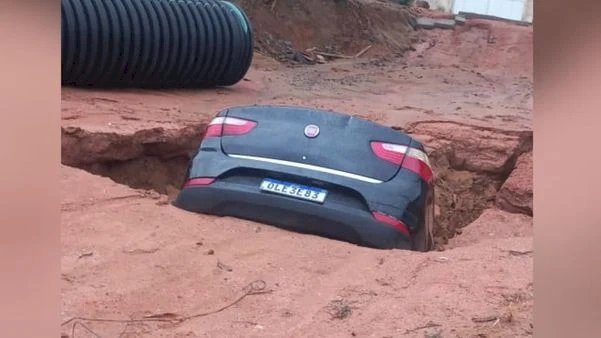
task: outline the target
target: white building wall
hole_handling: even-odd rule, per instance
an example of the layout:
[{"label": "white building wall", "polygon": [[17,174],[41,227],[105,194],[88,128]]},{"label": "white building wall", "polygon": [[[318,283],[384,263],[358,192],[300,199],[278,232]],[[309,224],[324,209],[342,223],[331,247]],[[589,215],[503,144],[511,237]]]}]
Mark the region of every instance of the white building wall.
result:
[{"label": "white building wall", "polygon": [[461,11],[493,16],[520,21],[532,21],[531,16],[532,0],[452,0],[452,12],[457,13]]},{"label": "white building wall", "polygon": [[532,23],[533,21],[533,0],[527,0],[525,4],[523,19],[521,20]]},{"label": "white building wall", "polygon": [[430,6],[432,9],[436,9],[442,11],[451,13],[453,8],[453,4],[454,0],[426,0],[429,2]]},{"label": "white building wall", "polygon": [[515,20],[519,20],[532,23],[533,21],[533,0],[427,0],[429,3],[431,8],[450,13],[456,13],[460,10],[482,14],[497,16]]}]

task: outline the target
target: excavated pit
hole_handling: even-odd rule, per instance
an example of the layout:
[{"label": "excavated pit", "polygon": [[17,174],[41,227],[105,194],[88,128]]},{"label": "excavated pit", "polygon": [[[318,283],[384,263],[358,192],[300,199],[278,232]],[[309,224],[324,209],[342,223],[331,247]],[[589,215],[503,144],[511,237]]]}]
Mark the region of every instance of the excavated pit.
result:
[{"label": "excavated pit", "polygon": [[496,195],[510,173],[493,174],[489,173],[455,169],[449,164],[449,151],[441,150],[430,154],[430,159],[436,174],[435,193],[435,225],[434,234],[436,247],[440,248],[447,244],[449,239],[461,233],[461,228],[473,222],[487,209],[494,205]]},{"label": "excavated pit", "polygon": [[69,166],[76,167],[97,175],[108,177],[116,182],[138,189],[153,190],[171,197],[176,194],[183,183],[185,172],[189,161],[196,150],[206,127],[205,123],[200,123],[177,129],[156,128],[141,130],[133,134],[123,134],[103,132],[94,132],[72,127],[62,128],[62,163]]},{"label": "excavated pit", "polygon": [[[434,232],[436,248],[442,250],[449,239],[461,233],[462,228],[476,220],[485,210],[494,206],[496,195],[513,170],[519,155],[532,150],[532,135],[530,131],[516,132],[464,125],[454,130],[441,132],[441,125],[446,128],[456,123],[445,120],[412,124],[407,128],[394,128],[403,130],[423,142],[427,147],[432,165],[435,171],[436,215]],[[94,174],[110,178],[116,182],[137,189],[153,190],[161,194],[168,195],[170,200],[174,199],[182,184],[188,163],[197,149],[206,125],[199,124],[177,129],[152,128],[127,135],[102,132],[92,132],[77,128],[62,128],[62,164],[79,168]],[[465,156],[477,157],[478,153],[485,157],[482,164]],[[473,129],[473,134],[462,135],[462,128]]]}]

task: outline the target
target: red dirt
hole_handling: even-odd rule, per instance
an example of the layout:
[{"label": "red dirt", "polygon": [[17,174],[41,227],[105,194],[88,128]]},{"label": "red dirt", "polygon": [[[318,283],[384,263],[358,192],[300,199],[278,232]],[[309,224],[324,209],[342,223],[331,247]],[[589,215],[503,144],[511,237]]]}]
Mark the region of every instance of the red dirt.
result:
[{"label": "red dirt", "polygon": [[[417,51],[412,54],[416,57],[415,63],[422,63],[438,65],[443,64],[453,64],[468,68],[473,68],[484,74],[506,74],[517,78],[525,77],[532,81],[533,69],[533,32],[531,26],[522,26],[499,21],[472,19],[461,25],[456,26],[455,30],[429,30],[422,31],[422,43],[416,47]],[[426,52],[435,48],[435,52]]]},{"label": "red dirt", "polygon": [[[343,337],[354,333],[358,336],[399,336],[410,330],[409,337],[423,337],[424,333],[468,337],[484,334],[495,337],[524,336],[530,330],[532,302],[532,258],[528,255],[514,256],[509,251],[522,252],[532,250],[532,237],[489,240],[441,253],[420,254],[402,251],[381,251],[361,248],[344,243],[285,231],[251,222],[186,213],[163,203],[159,196],[145,194],[79,170],[63,167],[63,256],[62,261],[63,319],[79,315],[97,318],[136,318],[167,313],[184,316],[214,310],[234,301],[247,284],[255,280],[264,280],[269,293],[248,297],[236,305],[220,313],[174,325],[163,323],[136,324],[128,327],[129,337],[147,336],[158,337],[241,336]],[[118,323],[86,323],[91,329],[105,336],[118,336],[126,326]],[[333,318],[344,304],[350,305],[350,314],[344,319]],[[500,322],[475,323],[472,318],[499,316]],[[441,326],[418,330],[431,321]],[[513,317],[510,321],[504,319],[510,311]],[[79,327],[79,336],[85,332]]]},{"label": "red dirt", "polygon": [[436,226],[434,234],[439,247],[443,247],[449,238],[453,238],[462,227],[476,220],[483,210],[493,206],[497,193],[506,179],[513,171],[516,162],[521,154],[532,149],[532,133],[528,131],[502,130],[497,128],[477,126],[464,123],[444,121],[422,121],[409,124],[403,129],[425,144],[435,171],[436,179]]},{"label": "red dirt", "polygon": [[516,213],[512,213],[494,208],[487,209],[473,222],[460,230],[460,234],[450,240],[447,249],[469,246],[482,242],[494,239],[504,239],[518,237],[533,237],[533,218],[527,215]]},{"label": "red dirt", "polygon": [[530,152],[521,156],[518,160],[514,169],[509,177],[505,182],[496,197],[497,205],[501,208],[511,212],[522,213],[532,215],[533,203],[533,179],[532,175],[533,169],[533,162],[532,153]]},{"label": "red dirt", "polygon": [[[482,32],[475,34],[469,30],[408,32],[423,39],[454,37],[429,49],[419,49],[403,57],[395,56],[386,47],[358,59],[336,61],[321,65],[290,68],[258,53],[246,81],[227,89],[146,91],[142,90],[98,91],[63,88],[62,244],[62,317],[135,318],[162,314],[164,320],[218,309],[235,301],[251,281],[264,280],[266,293],[249,296],[221,312],[177,323],[155,322],[133,324],[82,322],[100,336],[149,337],[250,336],[387,337],[516,337],[532,335],[532,216],[496,209],[497,190],[520,193],[514,188],[533,176],[523,153],[531,150],[532,84],[528,57],[515,62],[504,58],[528,54],[531,30],[505,23],[493,23],[493,32],[504,31],[509,36],[482,48]],[[186,213],[167,204],[176,190],[180,168],[199,140],[202,128],[218,110],[228,106],[257,103],[301,104],[351,113],[406,131],[425,142],[437,173],[437,241],[442,252],[416,253],[396,250],[386,251],[368,249],[318,237],[293,233],[253,222]],[[324,35],[295,41],[301,47],[334,38],[335,25],[330,25]],[[277,20],[298,14],[289,1],[278,0]],[[335,11],[330,3],[319,13],[318,1],[305,1],[301,6],[312,7],[323,24],[328,11]],[[294,28],[309,35],[317,34],[319,25],[305,23]],[[454,52],[447,42],[473,49],[474,63],[467,58],[468,51]],[[76,326],[76,337],[90,337],[83,326]],[[501,48],[495,60],[486,59],[496,47]],[[113,179],[104,178],[66,165],[76,166]],[[259,20],[255,27],[268,27],[273,23]],[[71,335],[71,325],[64,325],[64,334]],[[269,11],[270,2],[256,4]],[[117,182],[154,191],[132,189]],[[342,48],[353,50],[363,42]],[[369,14],[375,23],[382,17]]]},{"label": "red dirt", "polygon": [[410,39],[411,23],[414,19],[406,8],[389,3],[370,0],[314,0],[302,1],[290,0],[264,1],[238,0],[237,2],[244,8],[256,31],[256,39],[259,50],[277,58],[286,59],[286,54],[291,51],[302,51],[314,47],[321,51],[354,55],[367,46],[373,46],[367,55],[375,55],[381,53],[402,52],[408,50],[411,45]]}]

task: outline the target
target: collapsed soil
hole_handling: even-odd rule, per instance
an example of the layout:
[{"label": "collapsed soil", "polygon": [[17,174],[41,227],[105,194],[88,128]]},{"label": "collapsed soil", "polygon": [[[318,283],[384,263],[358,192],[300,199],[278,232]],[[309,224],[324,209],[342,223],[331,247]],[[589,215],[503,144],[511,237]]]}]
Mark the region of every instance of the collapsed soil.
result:
[{"label": "collapsed soil", "polygon": [[[85,90],[63,88],[62,131],[62,268],[63,320],[76,316],[100,318],[175,318],[216,310],[239,299],[248,284],[256,280],[265,281],[265,293],[249,296],[218,313],[180,322],[111,323],[81,322],[101,336],[148,337],[253,336],[303,336],[516,337],[532,335],[532,216],[499,210],[495,196],[502,185],[508,189],[501,204],[511,203],[511,189],[520,188],[518,184],[505,184],[521,154],[531,151],[531,28],[489,21],[489,32],[476,22],[453,31],[412,31],[409,20],[395,20],[404,7],[352,10],[351,3],[379,6],[375,1],[275,1],[242,2],[252,18],[259,40],[271,33],[275,40],[291,42],[268,53],[269,43],[259,42],[258,50],[277,57],[294,50],[316,47],[352,55],[369,44],[375,45],[361,59],[339,59],[310,67],[286,67],[273,59],[257,53],[247,79],[233,87],[199,91]],[[181,184],[183,168],[200,140],[204,127],[216,112],[231,105],[254,104],[296,104],[346,112],[405,131],[426,144],[437,175],[437,245],[450,248],[442,252],[421,253],[372,250],[314,236],[298,234],[247,221],[186,213],[167,204]],[[81,325],[75,328],[77,338],[90,333]],[[70,337],[70,324],[62,328]],[[525,182],[521,172],[515,182]]]},{"label": "collapsed soil", "polygon": [[[169,200],[173,200],[184,182],[186,169],[202,138],[203,127],[187,127],[180,130],[164,131],[154,129],[147,132],[142,131],[128,137],[105,133],[87,133],[80,130],[63,131],[63,163],[75,166],[94,174],[109,177],[114,181],[136,189],[152,190],[168,196]],[[448,240],[461,232],[461,228],[475,221],[485,209],[494,206],[497,193],[511,172],[519,155],[531,149],[531,134],[526,131],[518,141],[520,145],[498,156],[504,164],[498,171],[485,166],[466,169],[456,161],[456,153],[464,151],[464,142],[470,143],[479,136],[482,128],[466,124],[457,124],[472,130],[464,139],[453,141],[444,147],[429,152],[435,175],[435,225],[434,232],[436,248],[443,249]],[[409,128],[408,132],[414,131],[423,134],[415,136],[423,141],[424,136],[442,140],[434,128],[431,135],[423,135],[428,132],[427,128]],[[493,130],[493,136],[498,138],[509,137],[503,130]],[[490,153],[498,150],[484,146],[476,151]],[[77,155],[85,152],[86,156]]]}]

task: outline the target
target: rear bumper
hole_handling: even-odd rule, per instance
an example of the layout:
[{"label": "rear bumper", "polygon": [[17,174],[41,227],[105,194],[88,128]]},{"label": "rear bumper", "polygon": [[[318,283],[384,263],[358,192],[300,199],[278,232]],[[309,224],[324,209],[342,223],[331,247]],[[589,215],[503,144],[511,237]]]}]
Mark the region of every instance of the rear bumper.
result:
[{"label": "rear bumper", "polygon": [[[379,211],[397,218],[414,232],[420,227],[423,220],[423,209],[425,205],[425,198],[428,188],[427,184],[422,182],[418,175],[402,168],[392,180],[377,184],[305,168],[261,161],[237,158],[224,154],[221,150],[219,140],[210,138],[203,140],[198,153],[192,159],[186,179],[201,177],[211,177],[218,178],[217,184],[224,181],[218,181],[224,178],[239,175],[247,177],[248,171],[253,172],[255,182],[247,182],[251,190],[226,186],[226,190],[233,189],[258,193],[258,186],[263,178],[268,177],[281,180],[312,185],[311,181],[318,181],[328,185],[344,188],[347,193],[355,193],[362,204],[359,208]],[[211,187],[224,187],[219,184]],[[327,200],[331,200],[330,194]]]},{"label": "rear bumper", "polygon": [[327,201],[323,204],[318,204],[293,198],[261,192],[258,186],[252,186],[227,182],[217,181],[211,185],[200,187],[191,187],[183,189],[173,203],[176,207],[193,212],[236,217],[259,222],[298,232],[318,235],[348,242],[363,246],[381,249],[411,249],[411,241],[406,235],[391,227],[375,220],[369,211],[355,208]]}]

